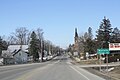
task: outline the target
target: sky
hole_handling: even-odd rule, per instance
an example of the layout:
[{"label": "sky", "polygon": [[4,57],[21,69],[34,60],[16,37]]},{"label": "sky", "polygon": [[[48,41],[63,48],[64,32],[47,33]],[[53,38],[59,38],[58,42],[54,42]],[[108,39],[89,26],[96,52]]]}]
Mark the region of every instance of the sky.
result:
[{"label": "sky", "polygon": [[39,28],[43,29],[44,33],[44,38],[47,40],[49,40],[54,44],[61,47],[65,48],[70,44],[74,43],[74,29],[77,28],[78,30],[78,34],[80,35],[87,31],[88,27],[92,27],[93,34],[96,35],[96,31],[99,27],[100,23],[104,17],[105,16],[110,19],[113,28],[114,27],[118,27],[120,30],[120,0],[0,0],[0,36],[4,36],[2,35],[8,36],[18,28],[21,27],[25,27],[30,30],[34,30],[38,28]]}]

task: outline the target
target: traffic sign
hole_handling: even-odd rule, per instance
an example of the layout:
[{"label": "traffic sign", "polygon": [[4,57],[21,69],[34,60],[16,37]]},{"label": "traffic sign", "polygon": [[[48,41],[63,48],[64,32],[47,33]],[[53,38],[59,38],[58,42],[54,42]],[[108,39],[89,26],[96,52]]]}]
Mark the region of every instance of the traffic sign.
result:
[{"label": "traffic sign", "polygon": [[109,49],[97,49],[97,54],[110,54],[110,53]]}]

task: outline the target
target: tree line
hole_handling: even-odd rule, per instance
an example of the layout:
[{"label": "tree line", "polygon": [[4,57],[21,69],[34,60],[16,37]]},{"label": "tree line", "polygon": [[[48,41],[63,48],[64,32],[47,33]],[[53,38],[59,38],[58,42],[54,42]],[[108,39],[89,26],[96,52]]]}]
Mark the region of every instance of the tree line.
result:
[{"label": "tree line", "polygon": [[[86,31],[83,35],[79,35],[78,39],[79,49],[79,53],[84,53],[88,52],[89,54],[93,54],[97,53],[97,49],[100,48],[109,48],[109,43],[120,43],[120,29],[117,27],[113,28],[113,26],[111,24],[110,20],[105,17],[104,17],[100,24],[99,28],[96,32],[96,34],[97,34],[95,38],[93,38],[92,28],[90,27],[89,26],[87,33]],[[68,50],[69,51],[73,53],[74,51],[75,50],[70,49],[74,46],[70,44]]]},{"label": "tree line", "polygon": [[43,59],[45,51],[50,54],[47,55],[52,55],[56,53],[61,50],[63,50],[58,46],[54,45],[51,41],[47,40],[44,39],[44,35],[43,35],[44,33],[42,29],[40,28],[35,29],[37,30],[33,30],[31,31],[29,30],[25,27],[22,27],[15,29],[15,31],[10,34],[12,35],[9,35],[7,39],[4,39],[4,37],[0,37],[0,56],[1,58],[2,50],[6,50],[7,49],[9,45],[28,45],[29,47],[29,55],[32,56],[33,56],[33,61],[38,61],[39,57],[42,56],[42,60]]}]

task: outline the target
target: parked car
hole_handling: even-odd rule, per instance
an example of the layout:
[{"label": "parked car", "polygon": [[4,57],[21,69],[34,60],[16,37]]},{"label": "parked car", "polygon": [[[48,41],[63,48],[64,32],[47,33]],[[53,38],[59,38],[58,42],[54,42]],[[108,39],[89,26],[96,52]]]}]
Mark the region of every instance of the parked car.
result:
[{"label": "parked car", "polygon": [[47,60],[51,60],[53,56],[51,55],[49,56],[47,56]]}]

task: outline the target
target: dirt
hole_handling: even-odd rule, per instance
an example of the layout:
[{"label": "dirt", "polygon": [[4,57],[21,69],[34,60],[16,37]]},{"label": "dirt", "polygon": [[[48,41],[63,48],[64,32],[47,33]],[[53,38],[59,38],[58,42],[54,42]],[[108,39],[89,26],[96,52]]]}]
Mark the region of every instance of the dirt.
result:
[{"label": "dirt", "polygon": [[120,66],[116,66],[118,67],[115,67],[115,69],[109,72],[105,71],[99,71],[99,70],[98,66],[97,68],[83,68],[85,69],[92,73],[101,77],[107,80],[120,80]]},{"label": "dirt", "polygon": [[109,72],[111,77],[118,78],[118,80],[120,80],[120,66],[117,66],[117,68],[116,66],[114,70]]},{"label": "dirt", "polygon": [[[103,78],[107,80],[120,80],[120,66],[116,66],[116,68],[115,66],[113,70],[108,72],[103,70],[107,68],[103,67],[102,68],[103,71],[98,71],[100,70],[99,67],[95,68],[97,67],[93,68],[87,68],[89,67],[85,68],[82,68],[88,70],[90,72]],[[81,65],[86,64],[96,64],[100,63],[96,60],[87,61],[83,61],[77,62],[73,59],[72,58],[73,62],[70,62],[75,65],[78,64],[76,65],[80,64],[78,65],[83,64]],[[110,66],[109,68],[111,68]]]}]

